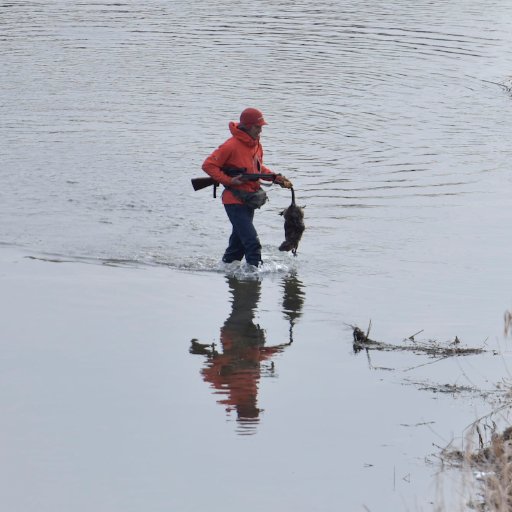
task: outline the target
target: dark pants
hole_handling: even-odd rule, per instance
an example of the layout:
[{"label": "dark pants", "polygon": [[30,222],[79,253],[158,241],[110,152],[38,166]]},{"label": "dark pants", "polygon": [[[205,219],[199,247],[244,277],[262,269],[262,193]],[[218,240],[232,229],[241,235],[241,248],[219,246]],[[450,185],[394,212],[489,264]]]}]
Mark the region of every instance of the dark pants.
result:
[{"label": "dark pants", "polygon": [[229,263],[236,260],[241,260],[245,256],[247,263],[257,267],[261,261],[261,245],[255,228],[253,224],[254,213],[254,209],[241,204],[225,204],[225,209],[233,228],[232,233],[229,240],[229,244],[222,259],[224,262]]}]

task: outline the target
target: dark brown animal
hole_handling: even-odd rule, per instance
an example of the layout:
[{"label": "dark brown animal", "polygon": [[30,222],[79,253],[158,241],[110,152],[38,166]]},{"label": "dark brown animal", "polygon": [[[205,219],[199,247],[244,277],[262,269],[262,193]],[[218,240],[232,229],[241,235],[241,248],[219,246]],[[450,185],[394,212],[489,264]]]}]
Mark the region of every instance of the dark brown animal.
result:
[{"label": "dark brown animal", "polygon": [[305,229],[303,208],[300,207],[295,204],[295,196],[294,189],[291,187],[292,199],[291,205],[279,214],[284,216],[285,222],[284,226],[285,232],[285,241],[280,245],[279,250],[282,251],[291,251],[296,256],[298,245],[302,237],[302,235]]}]

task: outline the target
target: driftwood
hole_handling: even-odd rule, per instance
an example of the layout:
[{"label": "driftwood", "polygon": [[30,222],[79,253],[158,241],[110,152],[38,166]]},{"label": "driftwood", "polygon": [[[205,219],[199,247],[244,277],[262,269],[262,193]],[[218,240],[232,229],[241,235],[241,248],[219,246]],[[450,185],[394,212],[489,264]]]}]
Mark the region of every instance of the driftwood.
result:
[{"label": "driftwood", "polygon": [[365,350],[386,351],[407,351],[432,357],[438,358],[479,354],[486,352],[484,348],[473,348],[461,346],[461,342],[457,336],[451,341],[441,343],[435,340],[419,341],[415,341],[415,336],[423,331],[420,331],[408,337],[400,344],[394,344],[376,341],[369,337],[371,321],[366,333],[356,326],[351,326],[353,330],[353,349],[355,353]]}]

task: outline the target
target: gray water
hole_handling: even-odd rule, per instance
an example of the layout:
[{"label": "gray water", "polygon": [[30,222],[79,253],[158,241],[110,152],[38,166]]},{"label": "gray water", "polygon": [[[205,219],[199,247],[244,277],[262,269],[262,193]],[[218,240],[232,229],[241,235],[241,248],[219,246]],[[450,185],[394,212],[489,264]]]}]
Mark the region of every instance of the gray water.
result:
[{"label": "gray water", "polygon": [[[208,409],[203,417],[222,438],[224,449],[244,462],[239,434],[251,430],[249,454],[254,455],[266,447],[277,452],[283,430],[292,429],[285,453],[296,472],[276,472],[283,459],[269,467],[253,460],[247,483],[236,480],[234,497],[221,507],[196,496],[184,481],[172,491],[180,508],[166,508],[166,490],[158,487],[158,499],[147,496],[147,506],[122,510],[239,510],[359,510],[365,502],[371,510],[428,509],[435,493],[430,477],[436,472],[423,463],[436,437],[457,436],[476,414],[473,401],[443,402],[404,386],[404,370],[424,362],[415,356],[382,355],[368,367],[365,357],[350,355],[351,325],[366,327],[371,318],[374,338],[396,342],[422,329],[426,339],[449,340],[457,336],[470,346],[485,345],[506,355],[502,313],[511,306],[510,243],[512,16],[509,2],[454,1],[450,2],[238,1],[63,2],[5,2],[0,5],[0,159],[0,244],[43,258],[150,269],[164,279],[179,282],[183,300],[174,325],[186,363],[199,365],[189,378],[202,383],[207,363],[185,352],[190,338],[219,342],[219,330],[238,295],[218,266],[230,230],[222,206],[207,190],[193,192],[189,179],[201,175],[202,160],[229,136],[228,125],[247,105],[262,109],[268,122],[262,134],[266,165],[293,180],[299,204],[305,206],[307,228],[296,258],[276,250],[283,238],[281,211],[290,201],[289,191],[270,188],[270,202],[256,214],[265,265],[245,311],[279,344],[294,340],[279,356],[285,371],[273,379],[265,407],[266,432],[258,420],[238,431]],[[503,376],[502,359],[485,358],[430,365],[410,380],[459,383],[471,378],[491,386]],[[209,316],[192,327],[181,317],[208,297]],[[398,493],[392,470],[401,463],[406,476],[413,466],[422,485],[399,479],[405,489]],[[277,410],[293,402],[295,393],[305,394],[307,406],[278,421]],[[437,432],[414,428],[415,435],[397,434],[401,425],[427,423],[430,416],[436,416]],[[328,454],[339,438],[355,444],[342,455]],[[207,495],[216,503],[225,496],[212,482]],[[275,376],[269,359],[263,363],[262,376]],[[228,480],[244,469],[221,469]],[[371,456],[382,462],[381,469],[372,473]],[[254,499],[252,485],[259,486],[265,498]],[[401,374],[379,371],[375,367],[400,368]],[[380,434],[371,425],[383,421]]]}]

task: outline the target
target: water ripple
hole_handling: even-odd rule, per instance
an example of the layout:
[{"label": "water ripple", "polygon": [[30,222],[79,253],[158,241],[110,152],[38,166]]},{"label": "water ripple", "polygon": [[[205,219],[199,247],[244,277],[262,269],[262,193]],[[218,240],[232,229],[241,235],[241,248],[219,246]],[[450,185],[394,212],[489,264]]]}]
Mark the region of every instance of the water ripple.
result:
[{"label": "water ripple", "polygon": [[[331,245],[338,235],[338,226],[322,226],[316,215],[333,220],[349,214],[373,222],[370,212],[391,212],[415,205],[415,218],[431,219],[433,208],[452,208],[453,202],[470,205],[507,170],[512,152],[501,136],[509,130],[510,80],[511,45],[508,24],[510,17],[498,1],[490,4],[484,11],[472,5],[441,2],[396,2],[390,6],[366,2],[353,3],[330,0],[251,3],[245,0],[235,7],[226,1],[150,2],[78,2],[71,11],[66,1],[9,3],[0,5],[2,17],[1,135],[2,183],[2,241],[32,245],[47,251],[131,260],[134,254],[163,251],[166,261],[179,261],[221,253],[225,234],[214,234],[226,223],[220,205],[212,203],[209,195],[189,191],[189,178],[199,174],[203,158],[228,135],[227,124],[248,103],[261,106],[270,122],[264,133],[267,165],[293,178],[299,198],[307,204],[308,221],[323,238],[316,243]],[[282,228],[270,214],[262,217],[262,235],[276,240]],[[286,193],[275,192],[272,205],[277,209],[288,202]]]}]

